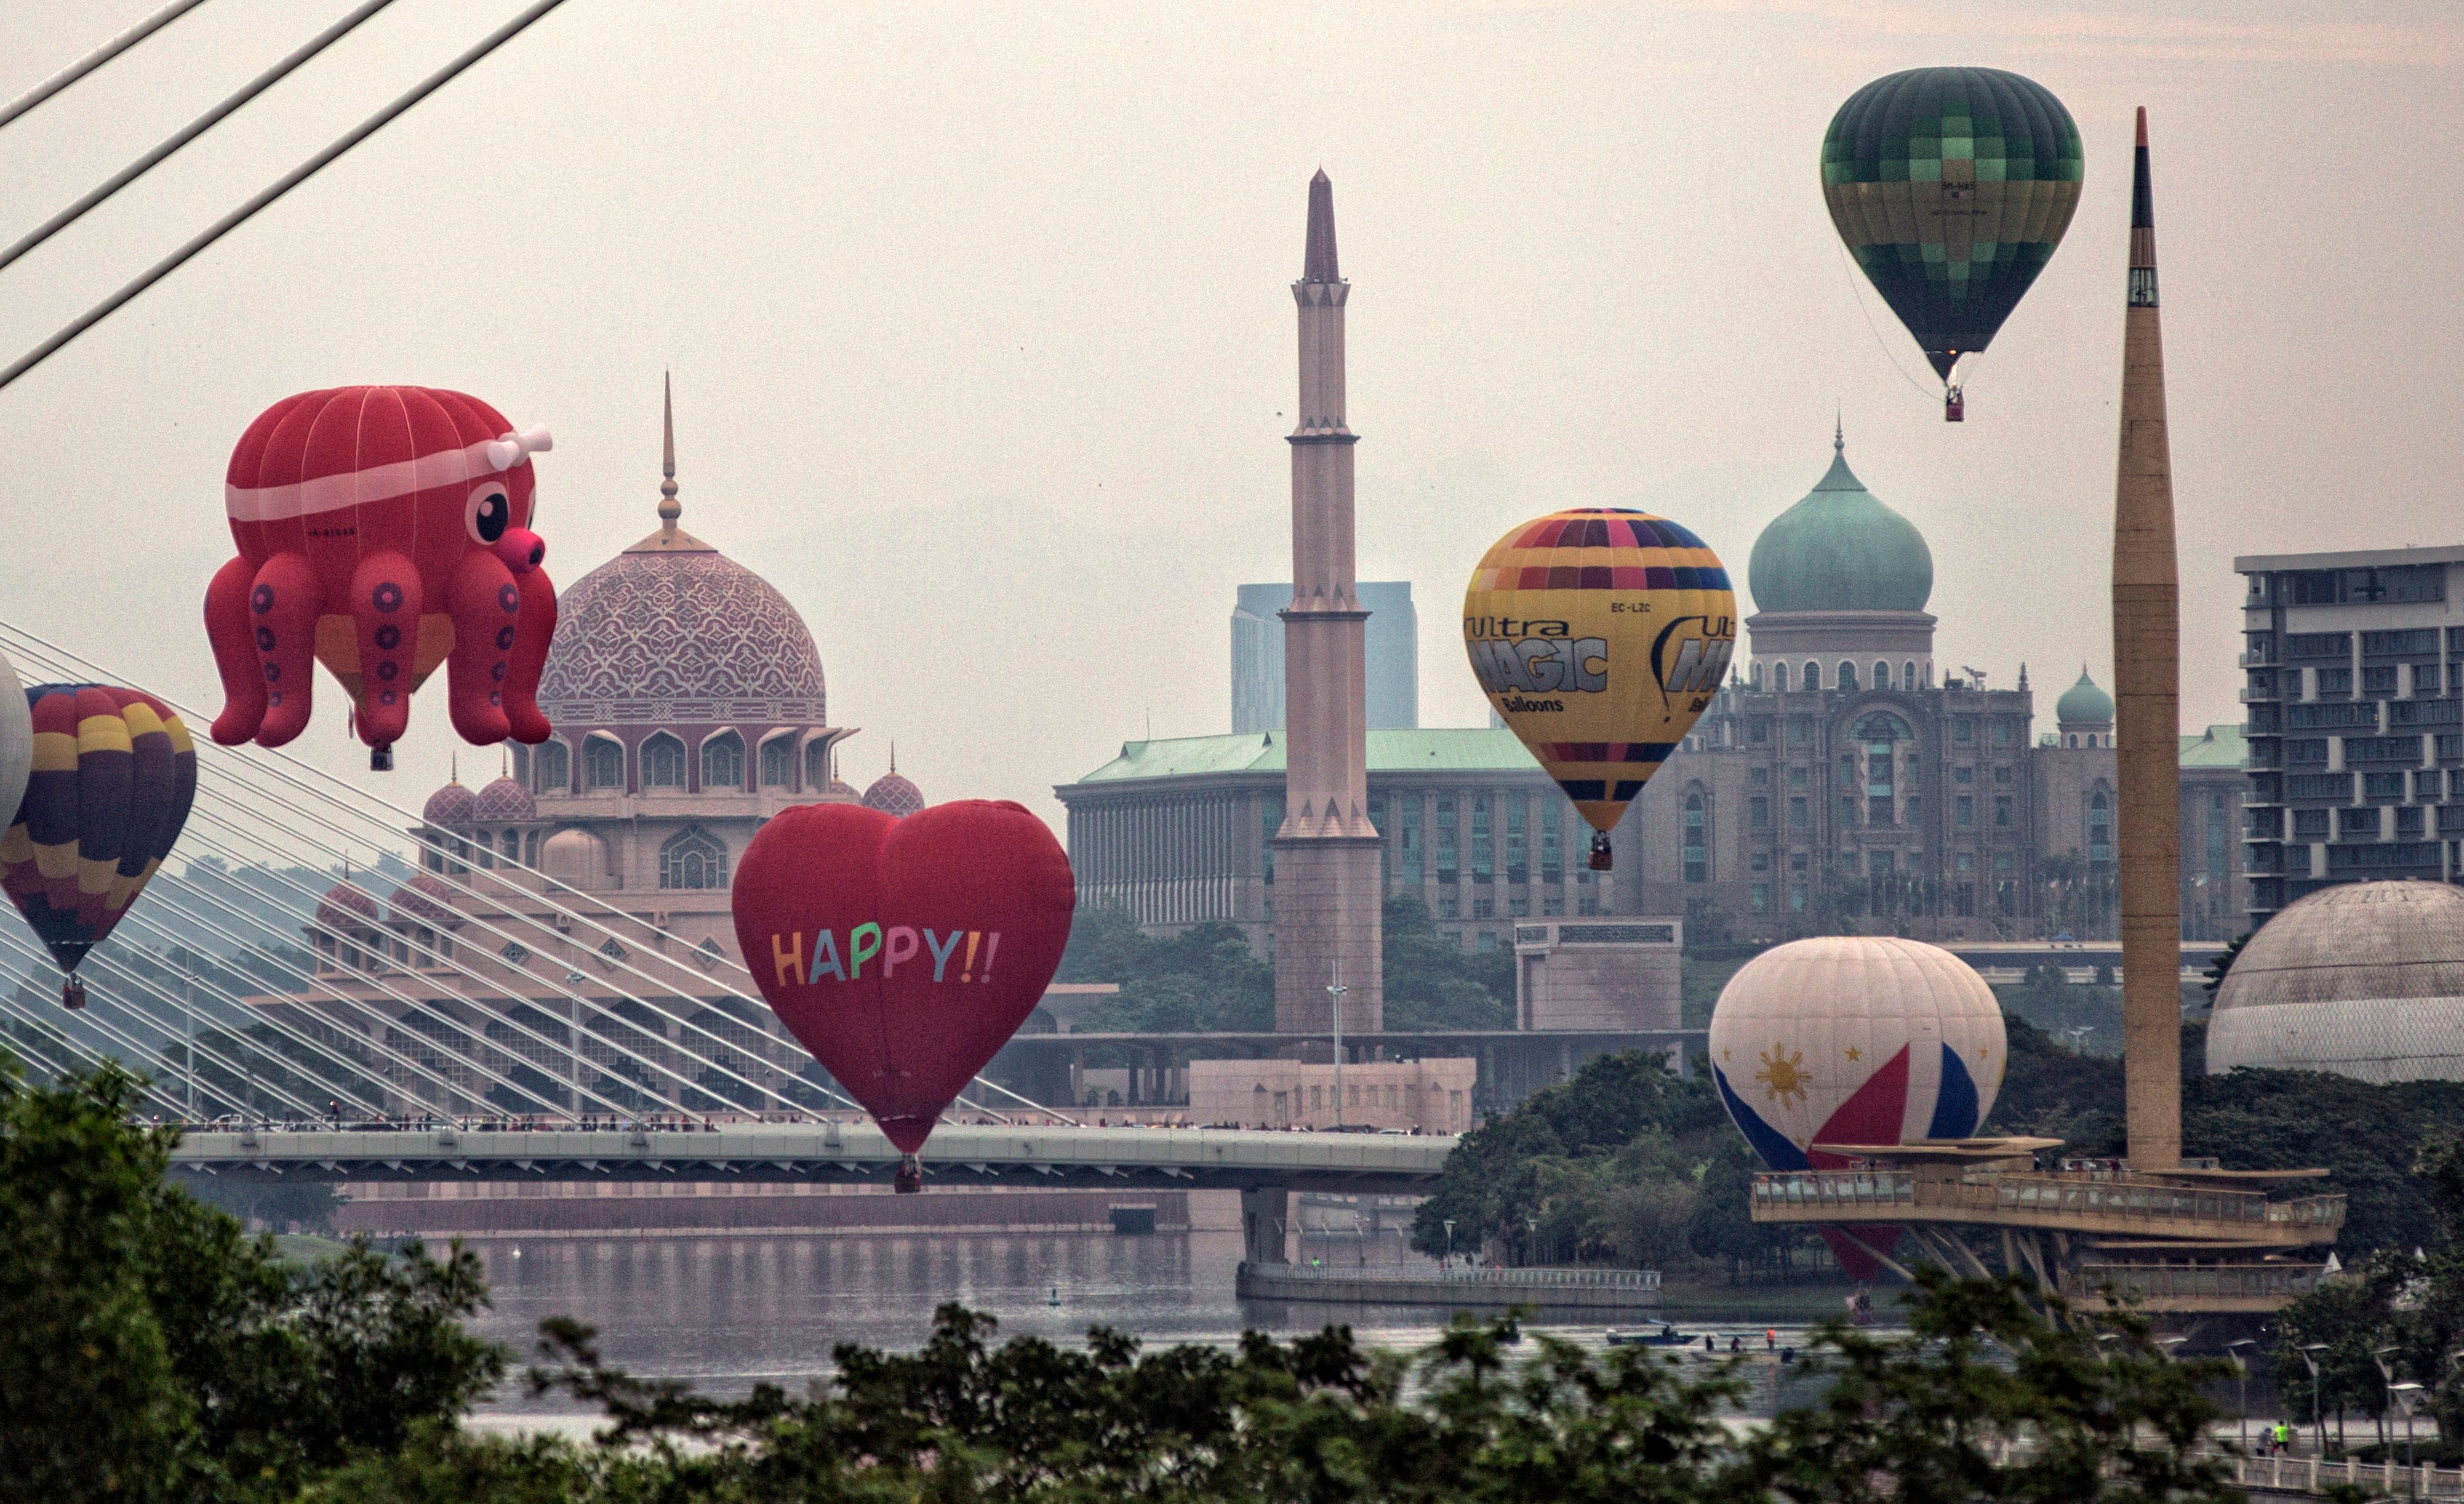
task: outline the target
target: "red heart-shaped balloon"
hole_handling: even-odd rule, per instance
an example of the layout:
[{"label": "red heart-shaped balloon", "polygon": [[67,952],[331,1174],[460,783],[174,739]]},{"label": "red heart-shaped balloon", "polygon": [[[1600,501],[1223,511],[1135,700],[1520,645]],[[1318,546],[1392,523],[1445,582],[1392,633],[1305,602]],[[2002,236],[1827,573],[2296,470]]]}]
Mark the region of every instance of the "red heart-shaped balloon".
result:
[{"label": "red heart-shaped balloon", "polygon": [[732,908],[745,962],[776,1014],[906,1154],[918,1153],[940,1114],[1013,1034],[1042,998],[1067,945],[1075,903],[1074,878],[1066,854],[1045,823],[1015,802],[961,801],[930,807],[902,819],[862,806],[830,804],[790,807],[764,826],[748,845],[732,888]]}]

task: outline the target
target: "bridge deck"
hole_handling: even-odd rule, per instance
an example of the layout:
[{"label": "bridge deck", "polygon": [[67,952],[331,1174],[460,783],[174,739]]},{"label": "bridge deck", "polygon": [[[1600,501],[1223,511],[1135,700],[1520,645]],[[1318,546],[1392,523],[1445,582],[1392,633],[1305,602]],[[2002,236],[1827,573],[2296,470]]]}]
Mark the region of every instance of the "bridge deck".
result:
[{"label": "bridge deck", "polygon": [[[173,1168],[187,1173],[319,1180],[739,1179],[779,1182],[886,1182],[901,1156],[872,1124],[804,1123],[725,1126],[715,1132],[623,1129],[494,1132],[449,1128],[392,1131],[248,1131],[189,1134],[172,1153]],[[1049,1186],[1074,1185],[1397,1192],[1433,1179],[1458,1140],[1454,1137],[1222,1130],[946,1125],[936,1129],[923,1156],[929,1184]]]}]

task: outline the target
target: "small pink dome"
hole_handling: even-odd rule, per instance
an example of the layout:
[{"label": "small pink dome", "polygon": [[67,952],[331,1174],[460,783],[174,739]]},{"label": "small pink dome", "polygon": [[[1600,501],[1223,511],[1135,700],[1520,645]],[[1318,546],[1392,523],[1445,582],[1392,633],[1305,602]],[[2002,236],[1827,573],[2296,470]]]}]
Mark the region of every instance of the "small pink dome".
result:
[{"label": "small pink dome", "polygon": [[378,925],[379,906],[374,896],[353,882],[347,880],[334,886],[322,897],[316,912],[316,925],[332,930],[373,929]]},{"label": "small pink dome", "polygon": [[428,800],[423,808],[423,820],[429,825],[442,827],[465,826],[473,823],[476,810],[476,796],[457,780],[438,789]]},{"label": "small pink dome", "polygon": [[861,800],[861,792],[839,778],[833,777],[824,793],[830,798],[857,802]]},{"label": "small pink dome", "polygon": [[484,786],[473,799],[473,819],[484,822],[529,821],[537,818],[537,807],[533,794],[521,784],[508,777],[501,777]]},{"label": "small pink dome", "polygon": [[862,801],[865,806],[901,818],[919,811],[926,807],[925,799],[916,785],[911,781],[893,771],[877,780],[866,790]]},{"label": "small pink dome", "polygon": [[396,889],[389,899],[390,916],[395,922],[424,924],[435,929],[458,926],[463,918],[451,910],[452,890],[442,877],[433,874],[422,873]]}]

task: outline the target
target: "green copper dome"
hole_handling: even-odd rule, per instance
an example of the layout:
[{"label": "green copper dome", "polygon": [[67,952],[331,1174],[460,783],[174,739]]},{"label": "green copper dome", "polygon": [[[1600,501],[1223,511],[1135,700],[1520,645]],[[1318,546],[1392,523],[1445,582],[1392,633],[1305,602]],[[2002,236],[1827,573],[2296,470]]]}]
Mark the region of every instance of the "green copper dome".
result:
[{"label": "green copper dome", "polygon": [[2079,681],[2059,697],[2056,706],[2057,722],[2063,724],[2110,724],[2115,717],[2115,704],[2111,697],[2094,683],[2084,665]]},{"label": "green copper dome", "polygon": [[1749,559],[1748,583],[1758,612],[1841,611],[1922,611],[1929,597],[1933,575],[1930,551],[1915,525],[1870,495],[1844,463],[1844,441],[1835,437],[1835,461],[1812,493],[1773,521],[1758,537]]}]

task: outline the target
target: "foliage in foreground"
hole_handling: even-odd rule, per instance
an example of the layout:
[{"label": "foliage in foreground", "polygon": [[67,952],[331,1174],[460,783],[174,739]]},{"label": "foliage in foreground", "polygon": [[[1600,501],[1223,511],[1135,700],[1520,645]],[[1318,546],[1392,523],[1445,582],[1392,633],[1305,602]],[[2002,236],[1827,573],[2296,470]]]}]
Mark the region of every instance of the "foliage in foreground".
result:
[{"label": "foliage in foreground", "polygon": [[231,1215],[194,1200],[164,1179],[172,1135],[132,1126],[139,1083],[110,1069],[55,1090],[29,1090],[13,1075],[0,1073],[0,1498],[55,1501],[246,1501],[289,1498],[304,1481],[363,1454],[398,1451],[420,1426],[451,1421],[501,1378],[503,1356],[461,1326],[487,1299],[478,1261],[458,1250],[439,1261],[415,1249],[389,1257],[363,1246],[313,1267],[285,1264],[267,1238],[248,1239]]}]

